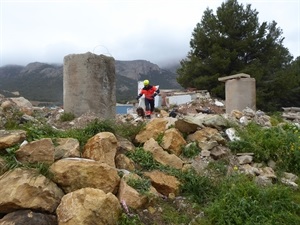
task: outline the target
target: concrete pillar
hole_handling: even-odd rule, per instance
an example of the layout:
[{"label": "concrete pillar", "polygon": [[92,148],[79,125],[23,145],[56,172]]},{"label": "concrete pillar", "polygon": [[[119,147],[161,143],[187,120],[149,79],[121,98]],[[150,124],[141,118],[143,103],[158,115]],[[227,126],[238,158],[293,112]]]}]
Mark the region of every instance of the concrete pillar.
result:
[{"label": "concrete pillar", "polygon": [[115,62],[114,58],[101,55],[97,55],[89,52],[84,54],[72,54],[64,57],[63,80],[63,92],[64,108],[65,112],[73,113],[77,117],[78,117],[87,112],[92,112],[103,119],[115,119],[116,113],[116,93]]},{"label": "concrete pillar", "polygon": [[237,110],[241,111],[248,107],[255,111],[256,111],[256,83],[255,79],[250,77],[250,75],[241,73],[243,74],[240,74],[224,77],[217,79],[220,81],[224,81],[225,83],[225,101],[226,113],[230,114],[233,110]]}]

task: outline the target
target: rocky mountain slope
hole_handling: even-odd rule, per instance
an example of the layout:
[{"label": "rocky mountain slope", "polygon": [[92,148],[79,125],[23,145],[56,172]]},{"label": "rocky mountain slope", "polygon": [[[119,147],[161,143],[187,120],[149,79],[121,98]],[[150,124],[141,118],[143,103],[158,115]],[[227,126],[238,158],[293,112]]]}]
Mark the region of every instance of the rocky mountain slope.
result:
[{"label": "rocky mountain slope", "polygon": [[[0,94],[9,97],[13,96],[12,92],[19,92],[20,95],[23,96],[31,101],[43,102],[56,105],[62,105],[63,97],[63,65],[41,63],[39,62],[34,62],[25,66],[15,65],[9,65],[0,67]],[[116,60],[115,67],[116,70],[117,102],[124,103],[135,98],[137,91],[137,80],[149,79],[154,84],[159,84],[162,89],[179,89],[180,87],[176,80],[177,74],[166,69],[162,69],[157,65],[145,60],[122,61]]]}]

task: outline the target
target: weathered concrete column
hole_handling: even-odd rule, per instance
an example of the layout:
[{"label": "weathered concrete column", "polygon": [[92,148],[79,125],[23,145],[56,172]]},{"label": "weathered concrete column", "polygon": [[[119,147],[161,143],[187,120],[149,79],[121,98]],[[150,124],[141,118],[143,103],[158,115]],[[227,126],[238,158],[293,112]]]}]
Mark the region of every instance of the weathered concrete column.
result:
[{"label": "weathered concrete column", "polygon": [[250,75],[242,73],[240,74],[218,78],[220,79],[217,80],[225,82],[225,101],[226,113],[230,114],[233,110],[237,110],[241,111],[248,107],[255,111],[256,111],[256,84],[255,79],[250,77]]},{"label": "weathered concrete column", "polygon": [[115,62],[114,58],[102,55],[98,55],[88,52],[84,54],[72,54],[64,57],[63,80],[63,89],[64,93],[63,97],[64,103],[64,108],[65,112],[73,113],[77,117],[78,117],[87,112],[93,112],[101,118],[104,119],[114,119],[116,115],[116,93]]}]

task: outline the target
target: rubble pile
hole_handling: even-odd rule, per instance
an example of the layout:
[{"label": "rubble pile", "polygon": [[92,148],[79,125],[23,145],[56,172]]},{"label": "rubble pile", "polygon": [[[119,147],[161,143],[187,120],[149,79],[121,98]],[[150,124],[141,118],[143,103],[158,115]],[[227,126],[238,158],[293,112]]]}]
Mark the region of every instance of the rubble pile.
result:
[{"label": "rubble pile", "polygon": [[[233,110],[231,114],[224,114],[224,105],[222,101],[212,100],[196,100],[190,103],[174,107],[170,109],[159,109],[151,119],[144,119],[135,114],[117,115],[116,119],[118,123],[132,123],[132,127],[138,122],[145,122],[145,127],[131,140],[117,136],[110,132],[100,132],[89,139],[85,145],[81,147],[78,140],[73,138],[58,138],[54,140],[46,138],[29,142],[24,130],[7,130],[3,128],[15,123],[20,124],[28,122],[35,124],[48,124],[57,129],[65,130],[73,128],[83,128],[97,118],[93,113],[87,113],[70,121],[61,121],[61,116],[65,111],[60,108],[44,108],[33,107],[28,100],[22,98],[16,99],[0,96],[0,206],[0,224],[16,223],[18,221],[36,221],[31,224],[85,225],[89,224],[110,225],[116,224],[123,210],[129,214],[129,209],[141,209],[145,213],[150,206],[158,212],[159,206],[153,205],[153,198],[174,199],[183,199],[180,195],[180,181],[175,177],[161,171],[155,170],[142,172],[151,182],[149,194],[144,195],[130,185],[130,181],[143,179],[135,171],[139,166],[124,153],[138,151],[137,145],[152,154],[154,160],[163,165],[183,171],[194,170],[201,176],[213,176],[207,170],[209,163],[224,159],[228,159],[227,174],[242,173],[249,175],[260,185],[272,185],[275,181],[297,188],[296,181],[299,177],[290,173],[284,173],[280,178],[275,174],[276,162],[265,165],[253,162],[253,153],[241,153],[233,154],[225,143],[240,138],[235,135],[234,125],[242,126],[252,122],[257,123],[264,127],[271,127],[270,117],[261,111],[254,111],[248,108],[242,111]],[[12,169],[8,167],[5,157],[11,156],[11,148],[18,146],[14,153],[13,159],[20,165],[36,163],[48,165],[51,176],[39,175],[36,170],[28,167]],[[184,148],[190,148],[195,145],[201,150],[198,155],[193,158],[186,158],[182,153]],[[174,110],[174,116],[169,115]],[[157,141],[160,136],[162,141]]]}]

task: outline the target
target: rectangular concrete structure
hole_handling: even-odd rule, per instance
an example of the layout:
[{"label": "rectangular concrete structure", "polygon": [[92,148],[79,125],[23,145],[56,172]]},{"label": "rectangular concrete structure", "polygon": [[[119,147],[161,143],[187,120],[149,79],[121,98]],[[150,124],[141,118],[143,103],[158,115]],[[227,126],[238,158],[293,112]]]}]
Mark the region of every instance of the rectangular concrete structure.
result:
[{"label": "rectangular concrete structure", "polygon": [[89,52],[84,54],[72,54],[64,57],[64,78],[63,82],[64,92],[64,108],[65,112],[72,113],[77,117],[78,117],[85,113],[90,112],[94,113],[102,119],[115,119],[116,113],[116,89],[115,66],[115,62],[114,58],[101,55],[97,55]]},{"label": "rectangular concrete structure", "polygon": [[255,79],[246,74],[238,74],[236,75],[230,76],[219,79],[221,81],[225,81],[225,99],[226,113],[230,114],[233,110],[237,110],[241,111],[247,108],[247,107],[252,109],[252,110],[256,111],[256,83]]}]

